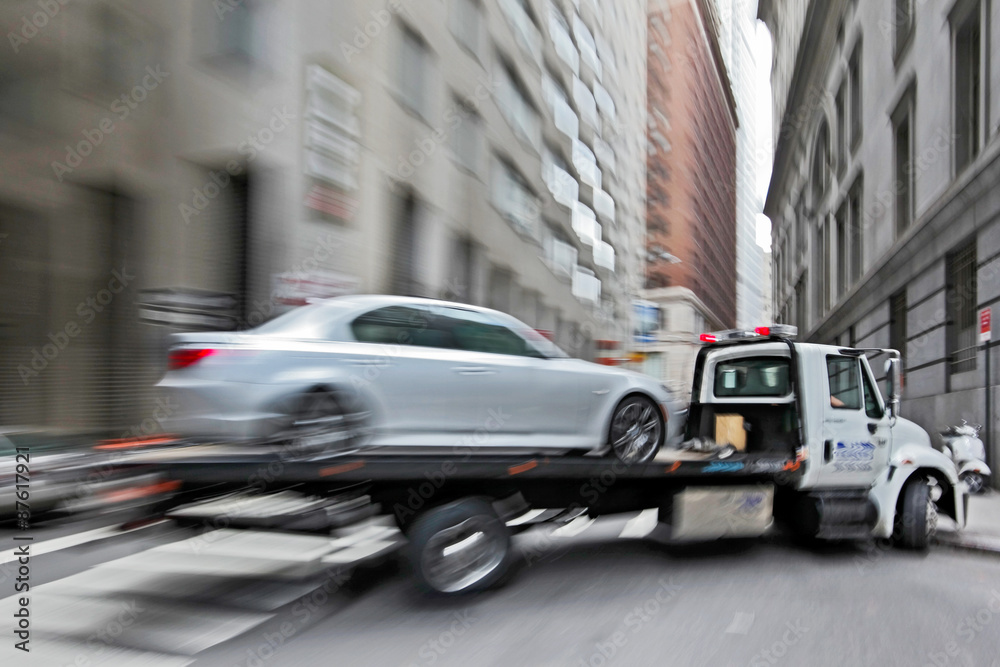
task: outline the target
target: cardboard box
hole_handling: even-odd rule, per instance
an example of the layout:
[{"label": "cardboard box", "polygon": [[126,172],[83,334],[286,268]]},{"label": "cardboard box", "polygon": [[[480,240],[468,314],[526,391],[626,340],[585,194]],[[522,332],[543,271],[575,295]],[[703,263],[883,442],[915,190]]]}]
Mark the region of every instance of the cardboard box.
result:
[{"label": "cardboard box", "polygon": [[739,451],[745,451],[746,447],[746,432],[742,415],[738,414],[716,414],[715,439],[719,445],[731,444]]}]

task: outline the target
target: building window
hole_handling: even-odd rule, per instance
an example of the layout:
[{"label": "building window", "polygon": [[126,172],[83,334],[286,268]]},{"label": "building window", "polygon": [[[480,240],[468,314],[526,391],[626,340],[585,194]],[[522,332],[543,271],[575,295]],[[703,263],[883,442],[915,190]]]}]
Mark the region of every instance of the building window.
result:
[{"label": "building window", "polygon": [[954,42],[954,111],[955,133],[955,164],[957,173],[974,160],[979,153],[981,137],[982,72],[981,25],[980,5],[977,3],[967,8],[961,19],[956,22],[953,16]]},{"label": "building window", "polygon": [[795,325],[804,331],[807,327],[806,318],[806,288],[808,271],[804,271],[797,283],[795,289],[795,300],[796,318]]},{"label": "building window", "polygon": [[905,363],[907,351],[907,304],[906,291],[905,289],[890,297],[889,347],[900,352]]},{"label": "building window", "polygon": [[848,212],[848,206],[845,202],[839,209],[836,215],[837,257],[837,300],[842,299],[848,291],[849,265],[849,232],[847,216]]},{"label": "building window", "polygon": [[862,135],[862,114],[863,110],[862,99],[861,45],[857,44],[850,57],[848,65],[850,84],[850,144],[852,153],[858,148]]},{"label": "building window", "polygon": [[825,291],[824,274],[824,258],[825,250],[823,246],[823,229],[824,225],[821,219],[820,224],[816,226],[814,230],[813,247],[813,257],[812,262],[814,282],[813,309],[816,323],[820,320],[824,314],[824,300],[823,296]]},{"label": "building window", "polygon": [[829,311],[831,304],[831,293],[833,264],[831,239],[832,235],[832,226],[828,220],[824,219],[822,227],[823,241],[823,278],[822,282],[823,286],[822,300],[823,312]]},{"label": "building window", "polygon": [[443,292],[442,298],[449,300],[464,302],[473,302],[473,297],[472,282],[473,284],[475,247],[473,242],[470,238],[462,236],[454,238],[452,242],[449,272],[449,277]]},{"label": "building window", "polygon": [[892,115],[894,134],[895,225],[897,237],[901,237],[912,223],[914,211],[913,129],[913,89],[911,88]]},{"label": "building window", "polygon": [[895,0],[894,5],[894,24],[895,28],[894,43],[894,52],[897,59],[908,44],[913,33],[914,23],[914,0]]},{"label": "building window", "polygon": [[457,41],[475,55],[480,57],[481,51],[483,18],[482,9],[478,0],[452,0],[452,10],[450,20],[450,28]]},{"label": "building window", "polygon": [[531,239],[540,240],[540,206],[537,198],[531,190],[526,179],[514,168],[505,161],[498,159],[495,162],[493,177],[493,201],[495,206],[514,228],[519,233]]},{"label": "building window", "polygon": [[452,146],[454,154],[460,164],[471,172],[479,173],[481,137],[482,136],[479,116],[473,108],[460,101],[456,100],[455,105],[455,114],[450,121],[453,127],[452,134]]},{"label": "building window", "polygon": [[538,112],[530,100],[527,90],[518,77],[510,63],[504,61],[498,69],[498,79],[497,102],[501,112],[508,124],[517,136],[539,150],[541,143],[541,127]]},{"label": "building window", "polygon": [[842,174],[847,164],[848,148],[848,144],[846,134],[846,108],[845,104],[846,94],[846,81],[841,83],[835,98],[836,120],[836,134],[835,138],[836,146],[836,154],[838,173]]},{"label": "building window", "polygon": [[829,128],[824,119],[817,133],[813,156],[812,171],[812,208],[815,213],[821,212],[823,199],[826,192],[830,171],[829,166]]},{"label": "building window", "polygon": [[975,239],[947,255],[947,268],[948,348],[950,364],[950,370],[952,374],[976,370],[977,336],[977,251]]},{"label": "building window", "polygon": [[429,53],[425,43],[415,32],[403,26],[402,34],[399,88],[404,103],[416,112],[425,117],[429,116],[428,109],[427,86],[428,82],[427,71],[429,63]]},{"label": "building window", "polygon": [[864,231],[862,217],[862,186],[860,179],[852,187],[848,196],[848,204],[850,239],[850,271],[851,285],[856,285],[862,275],[862,266],[863,258],[862,251]]}]

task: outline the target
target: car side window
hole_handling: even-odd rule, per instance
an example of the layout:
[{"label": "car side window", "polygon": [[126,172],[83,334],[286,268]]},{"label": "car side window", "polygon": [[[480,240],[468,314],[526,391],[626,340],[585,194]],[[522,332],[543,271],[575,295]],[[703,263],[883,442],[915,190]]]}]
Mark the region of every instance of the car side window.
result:
[{"label": "car side window", "polygon": [[542,354],[531,346],[520,336],[502,324],[495,321],[487,315],[476,311],[454,308],[443,308],[434,312],[442,330],[446,330],[454,340],[454,344],[457,349],[476,352],[541,358]]},{"label": "car side window", "polygon": [[884,411],[880,403],[877,389],[872,382],[869,373],[863,371],[863,385],[866,415],[872,419],[879,419],[883,417]]},{"label": "car side window", "polygon": [[434,324],[434,319],[429,312],[424,309],[404,306],[390,306],[371,311],[360,316],[352,322],[351,329],[356,339],[361,342],[432,347],[453,347],[453,341]]},{"label": "car side window", "polygon": [[859,378],[859,368],[858,359],[851,357],[827,356],[827,363],[829,387],[832,407],[840,409],[861,409],[861,392]]}]

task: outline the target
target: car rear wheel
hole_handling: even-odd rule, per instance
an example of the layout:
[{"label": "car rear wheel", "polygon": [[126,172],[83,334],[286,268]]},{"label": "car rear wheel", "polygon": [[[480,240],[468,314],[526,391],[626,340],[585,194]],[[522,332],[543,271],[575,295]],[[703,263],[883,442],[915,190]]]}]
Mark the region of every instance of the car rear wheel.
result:
[{"label": "car rear wheel", "polygon": [[653,459],[657,453],[663,438],[664,426],[658,407],[649,399],[643,396],[629,396],[618,405],[612,417],[610,433],[610,444],[615,457],[627,464],[644,463]]},{"label": "car rear wheel", "polygon": [[351,409],[348,402],[328,391],[317,390],[304,394],[299,400],[292,419],[287,440],[293,449],[308,452],[347,452],[356,449],[363,432],[362,425],[365,413],[356,409]]}]

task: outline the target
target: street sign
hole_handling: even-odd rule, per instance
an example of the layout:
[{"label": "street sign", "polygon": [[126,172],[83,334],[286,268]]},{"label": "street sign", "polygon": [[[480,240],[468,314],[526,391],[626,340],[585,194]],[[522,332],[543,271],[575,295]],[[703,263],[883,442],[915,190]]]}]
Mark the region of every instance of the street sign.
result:
[{"label": "street sign", "polygon": [[979,339],[980,343],[989,343],[991,340],[991,308],[984,308],[979,312],[980,332]]}]

